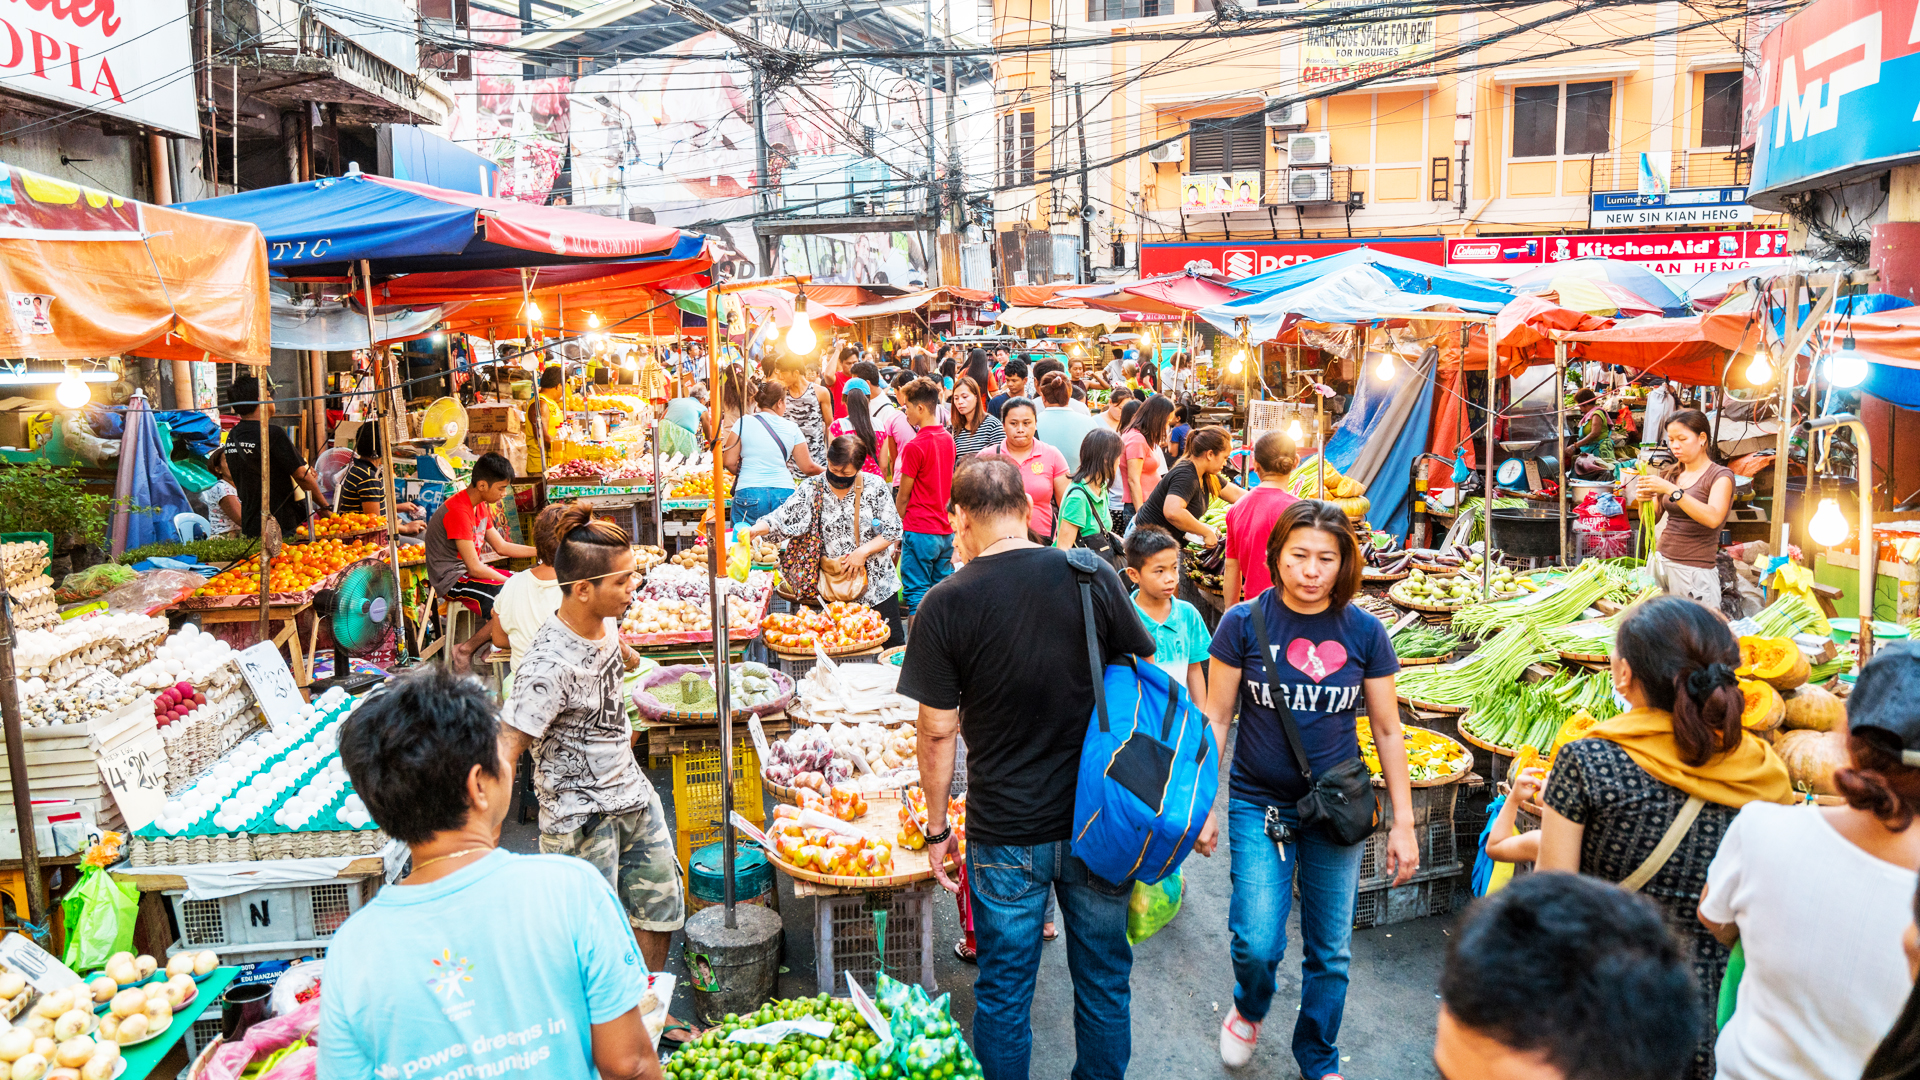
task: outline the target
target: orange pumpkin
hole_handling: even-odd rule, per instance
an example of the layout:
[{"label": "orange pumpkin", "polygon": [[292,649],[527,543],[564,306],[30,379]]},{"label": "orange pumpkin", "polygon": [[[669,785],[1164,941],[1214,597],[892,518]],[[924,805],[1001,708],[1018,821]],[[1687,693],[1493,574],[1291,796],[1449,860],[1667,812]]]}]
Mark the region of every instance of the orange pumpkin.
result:
[{"label": "orange pumpkin", "polygon": [[1750,636],[1738,639],[1742,664],[1738,672],[1741,676],[1763,680],[1782,692],[1804,685],[1810,674],[1810,666],[1804,655],[1790,638],[1771,638]]},{"label": "orange pumpkin", "polygon": [[1743,679],[1738,683],[1744,699],[1742,723],[1747,729],[1757,732],[1771,731],[1782,723],[1786,710],[1781,694],[1771,685],[1763,681],[1751,679]]}]

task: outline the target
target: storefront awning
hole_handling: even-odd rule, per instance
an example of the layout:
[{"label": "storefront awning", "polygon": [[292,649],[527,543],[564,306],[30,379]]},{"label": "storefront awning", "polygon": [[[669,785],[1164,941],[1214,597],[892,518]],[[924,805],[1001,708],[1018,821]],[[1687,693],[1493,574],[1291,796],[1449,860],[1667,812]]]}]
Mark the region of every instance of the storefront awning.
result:
[{"label": "storefront awning", "polygon": [[1069,325],[1086,328],[1116,329],[1124,319],[1120,314],[1083,308],[1030,308],[1014,307],[1001,312],[996,320],[1000,325],[1016,329]]}]

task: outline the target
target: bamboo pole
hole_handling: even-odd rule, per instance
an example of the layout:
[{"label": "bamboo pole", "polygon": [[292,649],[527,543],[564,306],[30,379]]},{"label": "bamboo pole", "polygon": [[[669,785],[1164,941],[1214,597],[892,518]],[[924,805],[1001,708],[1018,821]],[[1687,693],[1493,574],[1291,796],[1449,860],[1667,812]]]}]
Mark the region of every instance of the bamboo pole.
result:
[{"label": "bamboo pole", "polygon": [[[393,439],[393,424],[387,423],[384,431],[379,431],[382,456],[382,494],[389,562],[393,575],[396,607],[400,598],[402,577],[397,547],[397,503],[394,480]],[[378,344],[371,284],[370,261],[362,260],[360,266],[370,349],[376,373],[376,386],[380,391],[383,418],[393,410],[393,394],[388,377],[387,357]],[[404,653],[405,632],[398,634],[401,649]],[[336,678],[344,677],[345,672],[334,672]]]}]

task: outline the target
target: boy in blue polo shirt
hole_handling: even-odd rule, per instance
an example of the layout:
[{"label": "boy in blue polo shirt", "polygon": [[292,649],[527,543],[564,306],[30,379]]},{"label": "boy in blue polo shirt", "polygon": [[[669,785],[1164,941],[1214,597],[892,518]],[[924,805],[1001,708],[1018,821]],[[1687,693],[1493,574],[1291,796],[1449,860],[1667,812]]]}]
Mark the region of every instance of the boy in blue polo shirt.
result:
[{"label": "boy in blue polo shirt", "polygon": [[1212,638],[1195,606],[1175,597],[1180,575],[1180,545],[1169,532],[1156,526],[1137,527],[1125,542],[1126,574],[1137,590],[1132,599],[1143,623],[1155,641],[1154,663],[1187,688],[1195,703],[1206,700],[1204,665]]}]

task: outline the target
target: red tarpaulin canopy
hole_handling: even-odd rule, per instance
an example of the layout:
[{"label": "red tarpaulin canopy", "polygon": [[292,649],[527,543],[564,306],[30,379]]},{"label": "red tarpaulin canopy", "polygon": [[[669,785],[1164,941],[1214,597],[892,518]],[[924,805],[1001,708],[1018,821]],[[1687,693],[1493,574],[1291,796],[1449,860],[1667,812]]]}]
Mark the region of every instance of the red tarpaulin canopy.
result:
[{"label": "red tarpaulin canopy", "polygon": [[1183,271],[1110,286],[1090,286],[1056,296],[1057,301],[1077,300],[1094,309],[1117,312],[1185,316],[1200,308],[1236,299],[1246,294],[1221,282]]},{"label": "red tarpaulin canopy", "polygon": [[[1659,374],[1689,385],[1720,385],[1730,356],[1754,349],[1762,340],[1762,323],[1753,316],[1754,294],[1742,293],[1707,314],[1689,317],[1626,321],[1602,330],[1574,332],[1563,335],[1570,342],[1577,343],[1577,354],[1581,359],[1624,366],[1637,371]],[[1729,385],[1741,385],[1737,375]]]},{"label": "red tarpaulin canopy", "polygon": [[539,295],[572,294],[578,292],[606,292],[626,288],[663,287],[707,270],[713,260],[704,254],[696,259],[652,261],[641,263],[580,264],[529,269],[499,269],[412,274],[374,286],[375,305],[398,304],[410,305],[521,297],[524,273],[528,289]]}]

